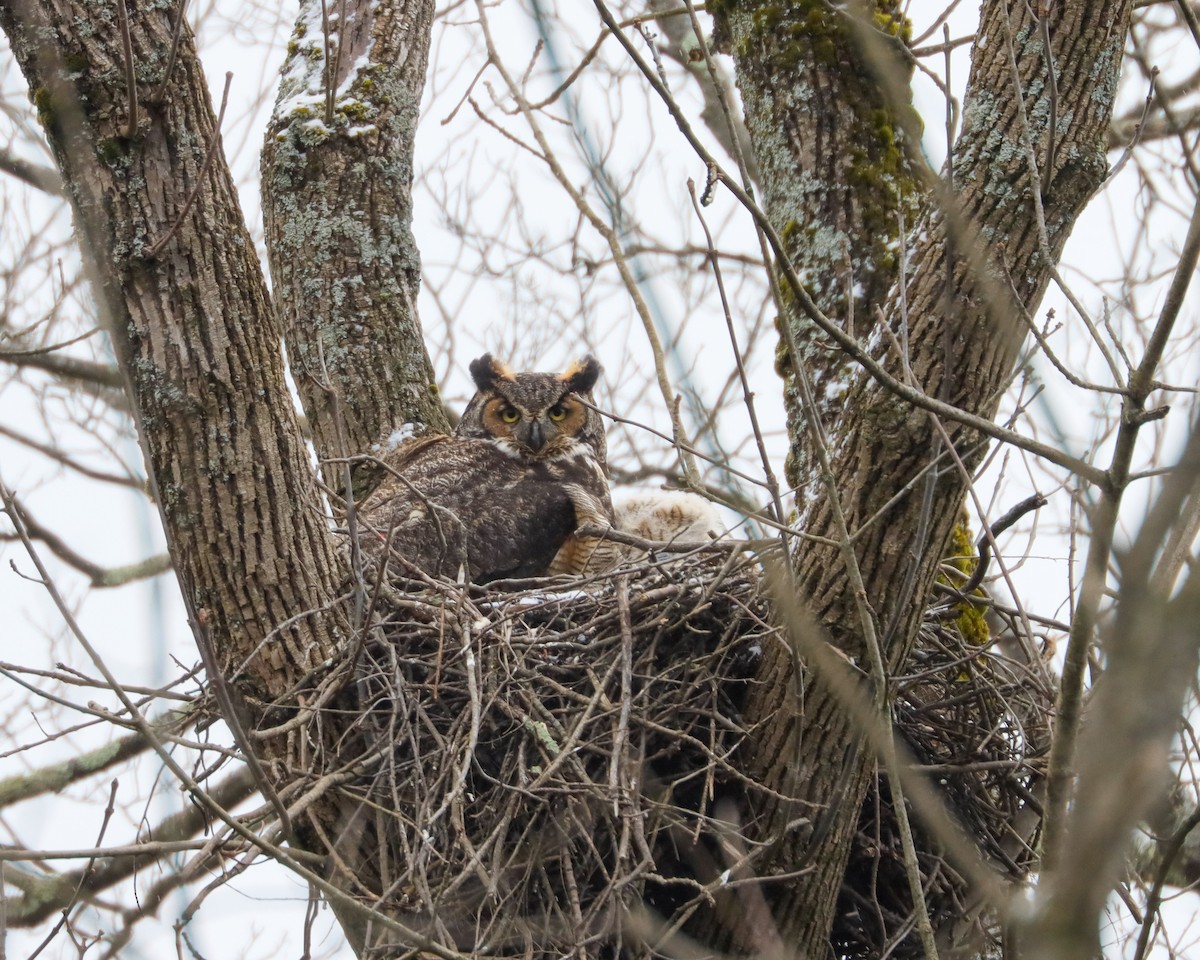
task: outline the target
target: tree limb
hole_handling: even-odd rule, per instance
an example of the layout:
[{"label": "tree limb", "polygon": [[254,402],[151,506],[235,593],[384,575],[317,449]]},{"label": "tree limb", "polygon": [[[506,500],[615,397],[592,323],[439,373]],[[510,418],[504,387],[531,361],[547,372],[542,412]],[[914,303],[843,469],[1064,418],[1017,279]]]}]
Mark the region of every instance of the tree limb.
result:
[{"label": "tree limb", "polygon": [[[117,855],[97,860],[90,873],[84,869],[62,874],[25,874],[22,885],[24,896],[9,898],[7,906],[9,923],[19,927],[34,926],[71,904],[78,887],[80,899],[87,901],[168,855],[174,843],[188,840],[211,827],[212,818],[206,809],[196,806],[189,807],[151,827],[149,834],[155,840],[141,853],[129,853],[123,850]],[[208,790],[213,802],[226,809],[231,809],[254,794],[254,780],[247,768],[242,768]]]},{"label": "tree limb", "polygon": [[[289,52],[262,155],[264,219],[273,283],[292,371],[321,460],[365,452],[407,423],[444,432],[450,428],[423,340],[416,307],[420,278],[419,256],[412,230],[413,149],[419,101],[424,86],[433,9],[432,0],[352,0],[341,5],[339,18],[328,20],[328,38],[304,25],[320,22],[321,0],[305,0]],[[330,486],[342,487],[341,477],[331,475]],[[336,90],[327,89],[332,75]]]},{"label": "tree limb", "polygon": [[7,173],[28,184],[51,195],[60,197],[65,196],[61,179],[57,171],[52,168],[35,164],[17,157],[7,150],[0,150],[0,171]]}]

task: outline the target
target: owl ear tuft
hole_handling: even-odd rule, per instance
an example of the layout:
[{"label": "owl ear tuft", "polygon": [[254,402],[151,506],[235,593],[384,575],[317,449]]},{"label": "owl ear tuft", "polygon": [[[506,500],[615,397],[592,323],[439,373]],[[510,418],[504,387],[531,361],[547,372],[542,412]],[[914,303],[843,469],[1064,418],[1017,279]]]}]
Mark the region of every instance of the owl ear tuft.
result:
[{"label": "owl ear tuft", "polygon": [[602,369],[598,361],[592,355],[588,355],[576,361],[565,371],[559,375],[559,379],[565,383],[570,391],[579,394],[585,394],[590,392],[596,384]]},{"label": "owl ear tuft", "polygon": [[469,363],[469,371],[478,389],[484,391],[492,389],[497,380],[514,381],[515,377],[510,368],[501,361],[497,360],[489,353]]}]

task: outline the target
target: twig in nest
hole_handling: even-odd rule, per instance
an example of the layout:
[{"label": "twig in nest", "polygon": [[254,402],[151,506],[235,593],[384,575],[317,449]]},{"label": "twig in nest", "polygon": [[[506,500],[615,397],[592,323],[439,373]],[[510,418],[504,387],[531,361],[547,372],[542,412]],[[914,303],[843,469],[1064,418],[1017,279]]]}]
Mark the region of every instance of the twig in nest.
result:
[{"label": "twig in nest", "polygon": [[977,540],[977,549],[979,558],[972,575],[967,582],[957,589],[963,600],[969,600],[971,595],[981,584],[987,572],[991,557],[991,542],[1025,515],[1044,506],[1048,502],[1046,497],[1039,493],[1035,493],[1013,507],[994,523]]},{"label": "twig in nest", "polygon": [[602,538],[650,552],[687,553],[697,552],[706,553],[722,553],[746,551],[760,551],[779,547],[779,542],[775,539],[764,540],[731,538],[726,537],[705,541],[683,541],[679,540],[663,541],[648,540],[612,527],[602,527],[589,525],[576,529],[575,536]]}]

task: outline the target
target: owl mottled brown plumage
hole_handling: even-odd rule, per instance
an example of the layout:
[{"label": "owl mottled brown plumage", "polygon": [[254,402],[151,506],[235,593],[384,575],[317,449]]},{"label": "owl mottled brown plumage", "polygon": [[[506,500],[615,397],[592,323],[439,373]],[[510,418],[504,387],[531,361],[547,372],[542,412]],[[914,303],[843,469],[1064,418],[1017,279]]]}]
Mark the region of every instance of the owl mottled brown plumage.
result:
[{"label": "owl mottled brown plumage", "polygon": [[613,517],[608,487],[604,428],[599,414],[586,403],[601,371],[595,359],[588,356],[561,373],[513,372],[488,354],[469,364],[478,391],[467,406],[454,437],[436,434],[407,442],[386,459],[390,475],[360,506],[365,552],[378,558],[390,544],[389,561],[397,572],[408,573],[408,565],[426,573],[456,578],[461,568],[472,582],[583,571],[602,541],[573,536],[577,527],[609,527]]}]

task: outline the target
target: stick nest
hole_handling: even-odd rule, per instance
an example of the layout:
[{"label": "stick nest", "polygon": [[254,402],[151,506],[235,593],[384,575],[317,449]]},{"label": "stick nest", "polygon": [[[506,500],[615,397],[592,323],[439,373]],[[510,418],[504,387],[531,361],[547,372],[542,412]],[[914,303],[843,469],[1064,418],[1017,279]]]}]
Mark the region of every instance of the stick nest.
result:
[{"label": "stick nest", "polygon": [[[382,585],[375,603],[387,616],[336,666],[342,692],[313,714],[307,740],[322,745],[315,773],[338,773],[341,809],[350,811],[339,838],[323,838],[336,860],[355,865],[359,898],[447,949],[482,955],[541,957],[645,957],[682,950],[680,937],[705,936],[729,909],[743,915],[762,887],[753,880],[753,840],[739,832],[766,793],[741,772],[742,712],[764,650],[784,642],[754,562],[737,556],[708,554],[644,564],[620,574],[567,585],[550,581],[507,591],[397,582]],[[1015,878],[1029,871],[1035,821],[1017,826],[1036,806],[1037,774],[1029,762],[1043,752],[1050,700],[1028,672],[996,651],[970,647],[951,626],[930,624],[896,699],[896,727],[935,779],[968,836]],[[903,858],[887,790],[880,784],[865,803],[833,934],[834,951],[846,957],[919,956]],[[976,910],[966,884],[925,835],[915,837],[934,929],[955,939],[993,937],[991,917]],[[332,709],[349,711],[335,739],[325,718]],[[394,945],[378,955],[409,955]]]},{"label": "stick nest", "polygon": [[[983,649],[965,639],[953,624],[930,618],[904,675],[898,678],[893,722],[920,770],[938,789],[959,833],[1000,873],[1017,882],[1036,869],[1035,847],[1040,832],[1042,784],[1051,735],[1054,689],[1043,660],[1020,655],[1011,644]],[[840,896],[833,935],[836,955],[849,958],[925,957],[915,927],[900,836],[885,777],[879,776],[861,811],[858,831]],[[928,913],[943,955],[950,945],[968,955],[999,956],[1001,931],[995,914],[985,909],[953,864],[929,837],[919,818],[910,816]]]}]

